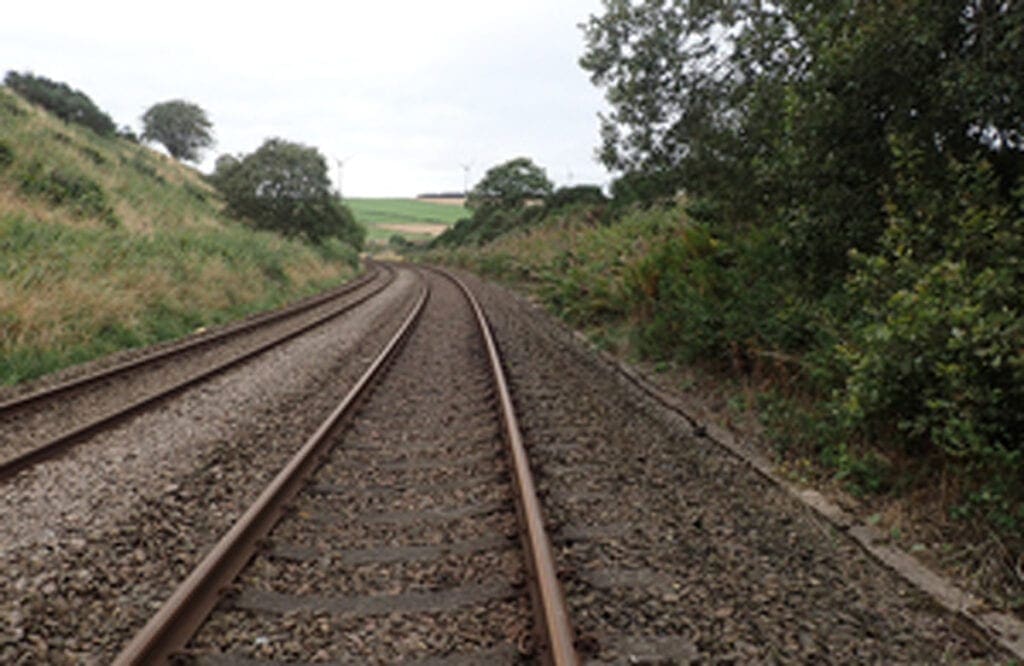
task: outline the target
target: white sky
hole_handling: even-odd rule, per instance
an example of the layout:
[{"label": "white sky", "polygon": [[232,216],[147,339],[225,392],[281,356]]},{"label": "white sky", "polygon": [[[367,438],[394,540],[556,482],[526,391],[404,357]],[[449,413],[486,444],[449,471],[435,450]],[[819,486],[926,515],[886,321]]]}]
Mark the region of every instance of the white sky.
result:
[{"label": "white sky", "polygon": [[254,151],[266,137],[277,136],[320,148],[338,177],[333,159],[345,159],[344,196],[410,196],[429,191],[461,191],[463,184],[462,163],[472,162],[470,186],[491,166],[520,155],[534,159],[558,185],[587,183],[605,184],[610,177],[592,156],[599,141],[597,113],[605,103],[577,62],[585,44],[577,25],[601,10],[600,0],[398,0],[319,2],[305,0],[235,3],[187,0],[159,3],[98,0],[93,2],[37,0],[33,2],[5,2],[0,17],[0,70],[32,71],[83,90],[118,123],[139,130],[141,114],[153,103],[179,98],[195,102],[209,113],[217,142],[201,165],[207,171],[218,154]]}]

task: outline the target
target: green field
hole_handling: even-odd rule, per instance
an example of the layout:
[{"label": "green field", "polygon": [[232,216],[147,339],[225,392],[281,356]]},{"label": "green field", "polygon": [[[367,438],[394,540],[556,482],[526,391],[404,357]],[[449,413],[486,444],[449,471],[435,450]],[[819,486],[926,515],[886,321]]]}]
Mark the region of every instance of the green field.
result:
[{"label": "green field", "polygon": [[440,226],[450,226],[470,213],[461,205],[444,204],[414,199],[388,198],[347,198],[344,203],[351,209],[357,220],[368,229],[368,239],[373,240],[386,240],[396,233],[414,241],[432,237],[440,231]]}]

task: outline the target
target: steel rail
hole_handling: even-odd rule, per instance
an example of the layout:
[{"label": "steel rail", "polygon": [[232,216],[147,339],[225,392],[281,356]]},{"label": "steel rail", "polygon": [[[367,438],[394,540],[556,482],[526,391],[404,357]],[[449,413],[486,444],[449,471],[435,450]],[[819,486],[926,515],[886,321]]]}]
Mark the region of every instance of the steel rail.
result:
[{"label": "steel rail", "polygon": [[391,268],[391,274],[386,282],[375,287],[355,300],[296,329],[259,345],[252,349],[190,376],[170,386],[159,390],[80,426],[75,427],[26,452],[0,462],[0,481],[7,479],[32,466],[62,454],[87,437],[100,431],[114,423],[135,413],[158,401],[180,392],[230,368],[250,359],[272,348],[297,337],[339,316],[373,297],[387,287],[394,280],[394,272]]},{"label": "steel rail", "polygon": [[346,417],[384,366],[390,361],[416,325],[429,297],[429,290],[425,287],[418,300],[396,334],[338,406],[260,495],[256,501],[231,528],[173,593],[157,613],[127,645],[114,661],[115,666],[166,664],[175,653],[183,649],[220,599],[225,589],[251,558],[262,540],[281,516],[289,499],[297,493],[306,477],[325,459],[330,442],[330,435],[342,419]]},{"label": "steel rail", "polygon": [[307,298],[288,306],[262,314],[207,336],[202,336],[102,369],[18,396],[0,402],[0,414],[79,388],[111,378],[137,368],[204,346],[226,339],[310,310],[334,299],[352,292],[373,281],[381,273],[376,264],[368,264],[370,269],[357,278],[328,292]]},{"label": "steel rail", "polygon": [[472,307],[486,348],[500,404],[516,489],[515,497],[523,544],[526,551],[532,603],[535,617],[535,633],[542,662],[555,666],[579,666],[581,660],[576,650],[573,631],[563,591],[557,577],[551,543],[544,526],[543,515],[507,381],[498,349],[485,314],[477,299],[462,280],[445,270],[434,269],[452,281],[460,288]]}]

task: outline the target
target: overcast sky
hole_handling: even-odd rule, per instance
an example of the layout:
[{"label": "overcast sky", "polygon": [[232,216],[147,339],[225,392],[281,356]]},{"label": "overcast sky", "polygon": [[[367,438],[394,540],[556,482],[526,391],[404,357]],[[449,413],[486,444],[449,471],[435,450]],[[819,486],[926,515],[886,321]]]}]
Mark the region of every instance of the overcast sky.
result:
[{"label": "overcast sky", "polygon": [[165,3],[39,1],[5,3],[0,20],[0,68],[34,72],[83,90],[119,124],[139,129],[141,114],[153,103],[181,97],[201,105],[212,119],[217,144],[200,167],[207,171],[220,153],[251,152],[272,135],[318,147],[330,159],[336,184],[338,175],[333,159],[345,160],[342,185],[344,196],[413,196],[421,192],[462,190],[464,174],[460,164],[472,162],[470,185],[490,166],[521,155],[533,158],[557,184],[606,183],[610,177],[592,156],[599,141],[597,114],[604,106],[601,94],[576,63],[584,48],[579,24],[602,9],[600,0],[424,0],[313,2],[302,0],[237,3],[185,0]]}]

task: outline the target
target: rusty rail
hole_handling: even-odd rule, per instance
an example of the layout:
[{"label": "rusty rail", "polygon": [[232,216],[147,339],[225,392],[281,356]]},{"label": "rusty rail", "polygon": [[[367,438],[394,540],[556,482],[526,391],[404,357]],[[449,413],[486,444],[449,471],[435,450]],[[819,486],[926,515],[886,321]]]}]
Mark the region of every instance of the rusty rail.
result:
[{"label": "rusty rail", "polygon": [[380,274],[379,264],[367,264],[370,269],[356,279],[328,292],[310,297],[288,306],[259,315],[215,333],[193,339],[71,379],[8,399],[0,402],[0,414],[82,387],[115,377],[126,372],[182,353],[193,349],[218,342],[226,339],[310,310],[335,298],[348,294],[369,283]]},{"label": "rusty rail", "polygon": [[[393,269],[389,280],[335,311],[330,312],[282,336],[277,337],[241,354],[206,369],[170,386],[143,397],[127,405],[67,431],[26,452],[0,462],[0,481],[14,476],[20,472],[41,462],[61,455],[86,438],[133,414],[138,412],[150,405],[182,391],[285,342],[295,338],[337,317],[371,298],[388,286],[394,278]],[[336,297],[350,293],[354,288],[331,297]],[[365,286],[370,280],[360,282],[359,286]]]},{"label": "rusty rail", "polygon": [[491,332],[489,323],[478,301],[462,280],[447,271],[438,271],[455,283],[464,294],[474,311],[489,359],[501,408],[516,490],[515,495],[523,545],[527,553],[527,567],[530,578],[531,597],[535,618],[535,634],[543,663],[558,666],[576,666],[582,662],[576,651],[570,618],[562,589],[557,577],[551,545],[544,526],[543,515],[507,381],[498,349]]},{"label": "rusty rail", "polygon": [[[114,662],[115,666],[129,666],[166,663],[184,648],[215,606],[226,588],[258,549],[258,545],[280,518],[288,501],[297,493],[303,482],[327,456],[328,439],[366,389],[411,333],[430,296],[426,288],[397,333],[348,395],[261,495],[172,595],[158,612],[124,649]],[[581,662],[575,648],[572,629],[563,593],[557,578],[551,546],[543,525],[543,517],[499,353],[485,315],[477,300],[463,282],[449,272],[437,271],[457,285],[473,310],[494,378],[507,440],[515,488],[515,498],[530,585],[538,652],[542,662],[554,666],[578,666]]]},{"label": "rusty rail", "polygon": [[326,456],[330,435],[342,419],[347,416],[368,387],[411,333],[430,296],[425,286],[422,294],[396,334],[338,406],[261,494],[256,501],[232,527],[174,592],[157,613],[120,653],[114,662],[115,666],[166,664],[175,652],[182,650],[219,600],[224,590],[257,550],[260,540],[265,537],[281,515],[287,502],[300,488],[304,480]]}]

